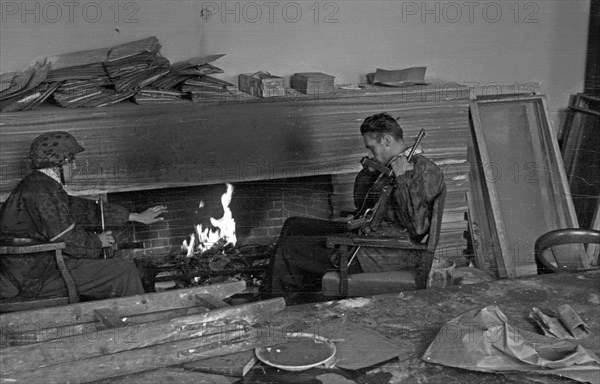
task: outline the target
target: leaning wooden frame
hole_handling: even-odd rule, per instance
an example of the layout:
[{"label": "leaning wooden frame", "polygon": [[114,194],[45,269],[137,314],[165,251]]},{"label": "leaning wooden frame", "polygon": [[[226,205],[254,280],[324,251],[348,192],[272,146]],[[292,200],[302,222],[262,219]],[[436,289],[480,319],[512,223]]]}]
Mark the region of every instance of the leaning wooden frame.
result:
[{"label": "leaning wooden frame", "polygon": [[581,228],[592,228],[594,213],[600,204],[600,179],[598,175],[599,170],[598,166],[599,156],[597,149],[598,143],[597,139],[600,135],[600,97],[579,93],[572,98],[563,128],[561,147],[563,161],[572,196],[575,209]]},{"label": "leaning wooden frame", "polygon": [[[511,278],[537,274],[533,250],[536,238],[551,230],[565,228],[579,228],[556,136],[548,122],[545,97],[540,95],[495,99],[474,99],[470,104],[474,156],[469,159],[478,163],[471,168],[476,173],[471,176],[471,198],[483,200],[472,205],[486,212],[474,212],[479,221],[478,226],[480,238],[486,244],[479,244],[479,250],[486,249],[494,256],[499,278]],[[586,268],[590,265],[582,245],[553,247],[552,251],[558,258]]]}]

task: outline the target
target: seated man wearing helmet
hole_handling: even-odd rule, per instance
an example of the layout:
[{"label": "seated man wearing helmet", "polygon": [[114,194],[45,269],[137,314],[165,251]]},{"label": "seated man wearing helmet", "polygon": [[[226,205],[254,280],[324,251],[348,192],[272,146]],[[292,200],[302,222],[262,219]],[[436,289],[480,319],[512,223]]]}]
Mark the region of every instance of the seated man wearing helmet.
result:
[{"label": "seated man wearing helmet", "polygon": [[[66,132],[50,132],[36,137],[31,145],[30,158],[33,171],[16,186],[0,210],[0,236],[4,239],[27,238],[41,243],[52,242],[65,242],[65,263],[74,280],[78,293],[92,299],[98,299],[143,294],[144,290],[136,265],[131,261],[102,258],[102,248],[112,246],[115,241],[111,230],[98,234],[84,229],[88,227],[100,226],[101,219],[96,203],[91,200],[69,196],[62,186],[71,181],[75,167],[75,155],[84,150],[72,135]],[[42,298],[66,294],[67,290],[52,254],[33,254],[33,256],[5,257],[0,258],[0,297]],[[104,218],[106,226],[116,226],[132,221],[148,224],[163,220],[160,215],[167,211],[165,206],[153,207],[141,213],[130,213],[126,208],[106,203],[104,207]]]}]

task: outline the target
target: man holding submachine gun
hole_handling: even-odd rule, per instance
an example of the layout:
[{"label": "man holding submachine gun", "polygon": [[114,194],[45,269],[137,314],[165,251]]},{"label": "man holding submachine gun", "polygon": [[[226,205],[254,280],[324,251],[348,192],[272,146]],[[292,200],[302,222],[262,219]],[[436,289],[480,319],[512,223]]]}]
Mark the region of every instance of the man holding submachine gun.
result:
[{"label": "man holding submachine gun", "polygon": [[[437,165],[420,153],[418,145],[426,135],[423,129],[417,137],[413,146],[408,146],[404,141],[403,130],[395,119],[384,112],[366,118],[359,129],[371,157],[362,159],[363,170],[357,175],[354,186],[354,201],[358,212],[350,221],[330,221],[298,217],[290,217],[284,224],[269,270],[270,296],[289,296],[294,293],[319,290],[321,277],[328,271],[335,269],[336,257],[340,249],[331,249],[326,246],[326,236],[354,233],[368,234],[374,236],[404,238],[420,243],[429,233],[434,200],[442,193],[445,184],[442,171]],[[428,254],[425,261],[422,254],[417,251],[370,247],[355,247],[348,267],[352,273],[361,272],[376,272],[414,268],[416,273],[415,284],[418,289],[425,288],[433,257]]]}]

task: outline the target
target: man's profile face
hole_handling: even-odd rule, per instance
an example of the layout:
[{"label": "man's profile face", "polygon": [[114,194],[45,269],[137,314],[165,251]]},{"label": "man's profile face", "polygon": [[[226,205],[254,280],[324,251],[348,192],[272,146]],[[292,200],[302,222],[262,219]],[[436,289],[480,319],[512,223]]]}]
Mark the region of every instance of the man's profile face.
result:
[{"label": "man's profile face", "polygon": [[405,146],[402,140],[396,140],[390,135],[384,135],[379,142],[369,134],[364,134],[363,139],[365,146],[370,152],[373,158],[381,164],[385,165],[396,155],[402,152]]},{"label": "man's profile face", "polygon": [[75,162],[75,158],[63,165],[63,171],[64,181],[67,185],[69,183],[73,180],[74,172],[77,167]]}]

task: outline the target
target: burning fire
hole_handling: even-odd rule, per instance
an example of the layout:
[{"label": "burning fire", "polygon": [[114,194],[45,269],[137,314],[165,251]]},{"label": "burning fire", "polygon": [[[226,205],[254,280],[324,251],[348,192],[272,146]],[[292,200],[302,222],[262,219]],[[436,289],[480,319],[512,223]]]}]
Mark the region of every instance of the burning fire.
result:
[{"label": "burning fire", "polygon": [[[221,197],[221,203],[225,214],[220,219],[210,218],[211,223],[214,229],[208,228],[203,228],[201,224],[196,226],[195,233],[191,234],[189,243],[184,239],[181,249],[187,252],[187,257],[192,257],[196,249],[202,253],[212,248],[214,244],[221,240],[224,246],[231,244],[235,245],[237,241],[235,230],[235,221],[232,216],[232,212],[229,208],[234,188],[231,184],[227,183],[227,190]],[[204,207],[204,203],[202,200],[199,205],[200,208]]]}]

